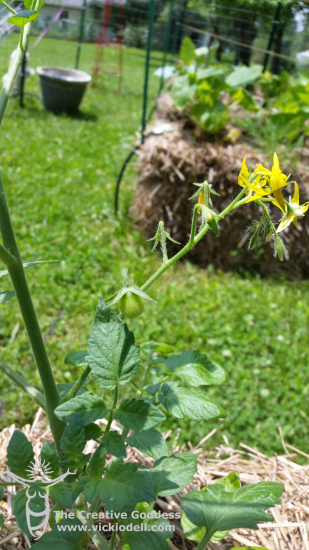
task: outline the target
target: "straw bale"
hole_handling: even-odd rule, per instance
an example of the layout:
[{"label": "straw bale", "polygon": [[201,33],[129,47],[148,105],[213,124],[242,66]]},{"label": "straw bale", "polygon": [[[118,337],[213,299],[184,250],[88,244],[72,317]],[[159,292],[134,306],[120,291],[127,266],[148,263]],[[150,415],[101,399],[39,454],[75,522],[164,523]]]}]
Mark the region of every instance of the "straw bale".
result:
[{"label": "straw bale", "polygon": [[[192,184],[207,179],[222,197],[213,197],[214,208],[218,211],[222,211],[240,191],[237,180],[243,157],[247,156],[247,165],[254,168],[257,163],[269,164],[264,154],[243,143],[230,143],[219,141],[199,128],[186,116],[179,117],[179,113],[173,108],[169,96],[165,92],[159,100],[156,120],[148,130],[150,134],[154,126],[160,125],[168,120],[174,128],[172,132],[159,135],[150,135],[138,151],[138,163],[139,179],[132,206],[132,214],[147,240],[154,235],[159,221],[163,220],[167,230],[175,240],[184,245],[190,232],[193,202],[188,200],[197,189]],[[256,204],[251,203],[237,209],[220,222],[220,238],[216,238],[211,232],[193,249],[187,258],[203,267],[213,264],[217,268],[224,270],[236,269],[240,270],[257,271],[263,274],[270,273],[284,273],[291,277],[300,275],[309,277],[309,251],[308,247],[309,221],[308,215],[299,219],[298,229],[293,224],[281,233],[290,261],[281,262],[273,257],[273,241],[264,244],[257,250],[249,251],[247,247],[249,237],[245,232],[253,220],[259,220],[261,216],[260,209]],[[298,165],[297,172],[291,175],[291,180],[298,179],[301,201],[309,200],[309,173],[306,168],[308,160],[304,149],[303,163]],[[271,207],[272,215],[276,223],[280,217],[280,211],[275,207]],[[169,253],[174,254],[181,248],[177,245],[169,243]],[[290,171],[290,167],[285,165],[282,158],[282,169]],[[288,191],[284,190],[285,196],[293,192],[293,184]]]},{"label": "straw bale", "polygon": [[[170,431],[163,436],[167,439],[174,436],[173,452],[188,451],[196,453],[198,457],[198,469],[193,483],[185,490],[170,497],[157,498],[155,510],[181,512],[181,498],[186,492],[201,488],[234,471],[238,472],[243,485],[267,480],[281,482],[285,487],[281,503],[270,510],[274,518],[274,523],[259,523],[259,530],[240,529],[232,530],[223,541],[209,543],[207,550],[230,550],[235,547],[255,546],[264,547],[270,550],[309,550],[309,456],[282,441],[286,452],[283,456],[269,457],[240,442],[239,449],[231,448],[227,438],[223,436],[224,443],[212,450],[204,450],[205,444],[217,430],[212,430],[194,449],[191,444],[178,448],[179,431],[176,435]],[[0,533],[0,548],[12,550],[24,550],[35,547],[35,541],[22,534],[12,514],[12,487],[6,487],[0,506],[0,511],[4,516],[4,526]],[[32,426],[28,425],[22,429],[33,445],[36,457],[38,457],[44,441],[52,441],[50,429],[41,418],[42,411],[40,409]],[[195,550],[198,544],[184,538],[179,520],[173,520],[175,527],[174,535],[170,547],[177,550]],[[0,432],[0,472],[6,470],[5,462],[8,443],[16,426],[12,425]],[[136,449],[128,447],[127,460],[152,467],[154,461]],[[93,452],[97,446],[97,442],[91,441],[86,444],[85,452]],[[299,454],[305,456],[306,464],[301,466],[293,460]],[[112,429],[120,431],[119,424],[112,422]],[[90,541],[88,550],[96,547]],[[287,447],[295,451],[289,454]],[[96,422],[106,424],[105,420]],[[107,454],[108,461],[112,458]]]}]

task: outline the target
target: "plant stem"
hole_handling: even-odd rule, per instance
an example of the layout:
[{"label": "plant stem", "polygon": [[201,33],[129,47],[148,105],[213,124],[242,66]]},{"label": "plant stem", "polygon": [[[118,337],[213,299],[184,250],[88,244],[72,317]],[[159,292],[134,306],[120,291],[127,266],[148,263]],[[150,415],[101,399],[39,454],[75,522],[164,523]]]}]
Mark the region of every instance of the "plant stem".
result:
[{"label": "plant stem", "polygon": [[0,370],[3,372],[16,384],[32,399],[46,412],[46,401],[44,395],[40,392],[17,373],[7,365],[0,359]]},{"label": "plant stem", "polygon": [[104,434],[105,435],[110,431],[111,423],[112,425],[113,416],[113,412],[117,405],[118,397],[118,386],[116,386],[114,396],[114,400],[111,413],[110,412],[109,418]]},{"label": "plant stem", "polygon": [[[206,223],[196,236],[192,239],[192,229],[191,231],[191,235],[188,243],[175,255],[171,258],[154,273],[141,287],[141,290],[144,291],[150,287],[165,271],[175,263],[183,256],[194,246],[201,240],[210,228]],[[217,217],[217,220],[220,220],[232,210],[233,210],[236,205],[239,206],[238,202],[246,191],[247,187],[246,185],[238,195],[227,208],[222,211]],[[193,218],[194,221],[194,215]]]},{"label": "plant stem", "polygon": [[61,404],[66,402],[76,396],[79,390],[82,386],[91,370],[89,366],[87,366],[81,375],[72,388],[61,402]]},{"label": "plant stem", "polygon": [[203,538],[198,546],[196,550],[205,550],[207,545],[214,533],[212,532],[208,533],[206,532]]},{"label": "plant stem", "polygon": [[87,531],[90,535],[91,538],[95,544],[98,550],[109,550],[109,547],[106,541],[95,528],[93,521],[91,517],[84,517],[84,515],[79,515],[80,512],[84,511],[86,516],[87,516],[88,509],[84,497],[79,500],[79,504],[74,503],[72,509],[75,516],[80,520],[83,525],[87,526]]},{"label": "plant stem", "polygon": [[15,258],[11,254],[7,249],[0,244],[0,258],[7,267],[9,264],[14,265],[16,262]]},{"label": "plant stem", "polygon": [[46,401],[46,411],[50,424],[58,454],[60,455],[60,440],[66,423],[59,420],[54,414],[54,410],[60,403],[60,398],[52,372],[41,331],[38,322],[29,290],[20,254],[14,233],[1,177],[0,175],[0,231],[4,247],[14,256],[15,260],[13,264],[6,264],[13,284],[31,345],[38,369]]},{"label": "plant stem", "polygon": [[9,68],[7,76],[4,83],[0,98],[0,125],[1,125],[4,114],[11,91],[19,68],[22,61],[23,55],[27,47],[29,37],[32,25],[32,22],[25,24],[23,31],[20,36],[20,39],[18,43],[12,63]]},{"label": "plant stem", "polygon": [[15,15],[18,13],[6,2],[4,1],[6,0],[2,0],[2,4],[12,13]]},{"label": "plant stem", "polygon": [[116,531],[114,531],[113,530],[111,539],[110,544],[110,550],[114,550],[114,548],[116,537]]},{"label": "plant stem", "polygon": [[193,247],[195,235],[196,231],[197,217],[199,209],[198,205],[196,204],[194,208],[193,217],[192,221],[191,232],[189,242]]}]

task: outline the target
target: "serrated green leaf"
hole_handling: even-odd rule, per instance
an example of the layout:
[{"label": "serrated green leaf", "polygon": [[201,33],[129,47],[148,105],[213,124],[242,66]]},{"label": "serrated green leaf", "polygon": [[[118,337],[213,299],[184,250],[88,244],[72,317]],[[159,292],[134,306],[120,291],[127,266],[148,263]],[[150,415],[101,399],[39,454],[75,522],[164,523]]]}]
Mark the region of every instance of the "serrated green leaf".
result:
[{"label": "serrated green leaf", "polygon": [[16,294],[14,290],[9,290],[11,291],[5,291],[1,293],[0,294],[0,304],[4,303],[14,297]]},{"label": "serrated green leaf", "polygon": [[169,358],[166,362],[166,367],[177,376],[189,384],[194,386],[205,385],[219,385],[225,382],[227,378],[226,371],[221,366],[211,361],[206,355],[193,350],[186,351],[179,355]]},{"label": "serrated green leaf", "polygon": [[280,498],[284,488],[281,484],[272,482],[261,482],[256,484],[244,486],[234,491],[227,491],[222,484],[215,484],[209,485],[206,492],[200,491],[194,491],[184,496],[182,500],[182,507],[189,520],[199,527],[206,527],[206,532],[213,534],[217,531],[224,531],[239,528],[258,529],[257,523],[260,521],[273,521],[273,517],[269,514],[265,512],[266,509],[280,502]]},{"label": "serrated green leaf", "polygon": [[[28,499],[28,497],[26,493],[27,489],[20,489],[13,498],[13,514],[15,515],[18,525],[23,532],[29,537],[33,536],[30,532],[28,525],[26,514]],[[30,510],[35,513],[42,513],[45,509],[45,499],[41,497],[39,493],[43,494],[45,490],[44,487],[40,481],[31,483],[30,489],[29,487],[28,491],[31,498]],[[35,528],[38,523],[37,517],[32,516],[32,522],[30,516],[30,525],[32,529]]]},{"label": "serrated green leaf", "polygon": [[51,499],[58,503],[66,508],[71,508],[72,506],[73,499],[72,498],[72,493],[70,489],[66,483],[62,482],[59,483],[50,487],[49,492]]},{"label": "serrated green leaf", "polygon": [[195,420],[209,420],[213,418],[222,418],[226,417],[226,413],[224,409],[214,403],[201,391],[193,391],[183,387],[179,387],[177,383],[166,382],[162,386],[159,395],[159,399],[163,406],[177,418],[182,418],[186,416]]},{"label": "serrated green leaf", "polygon": [[157,460],[158,459],[164,456],[168,456],[168,449],[165,441],[161,433],[157,430],[153,428],[136,433],[132,436],[126,438],[126,443],[132,447],[136,448],[140,451]]},{"label": "serrated green leaf", "polygon": [[88,353],[88,352],[84,350],[79,350],[81,351],[73,351],[68,354],[64,359],[64,363],[79,367],[84,367],[88,366],[86,359],[85,359]]},{"label": "serrated green leaf", "polygon": [[105,445],[107,452],[113,455],[118,458],[125,457],[126,457],[126,447],[122,438],[120,434],[119,434],[115,431],[111,431],[104,435],[103,442]]},{"label": "serrated green leaf", "polygon": [[160,532],[151,531],[151,527],[149,525],[149,530],[146,532],[134,532],[120,540],[123,549],[125,544],[129,546],[130,550],[143,550],[147,549],[156,550],[169,550],[169,545],[167,541],[163,538]]},{"label": "serrated green leaf", "polygon": [[145,469],[148,473],[155,496],[166,496],[175,494],[185,488],[192,482],[197,466],[197,456],[192,453],[176,453],[169,457],[164,457],[156,461],[153,468]]},{"label": "serrated green leaf", "polygon": [[102,443],[96,450],[92,456],[92,457],[89,463],[87,471],[92,477],[97,479],[101,479],[105,469],[106,455],[105,447]]},{"label": "serrated green leaf", "polygon": [[59,464],[59,459],[56,451],[55,444],[48,441],[44,441],[40,456],[42,467],[44,463],[44,465],[48,467],[48,476],[53,479],[55,479],[61,475],[61,472]]},{"label": "serrated green leaf", "polygon": [[101,387],[109,390],[113,390],[117,384],[124,384],[130,381],[137,372],[140,364],[139,355],[139,347],[134,345],[134,337],[133,333],[129,331],[127,326],[111,309],[104,307],[104,303],[100,299],[97,309],[94,321],[91,329],[91,337],[88,344],[88,354],[86,359],[91,369],[91,374],[94,379]]},{"label": "serrated green leaf", "polygon": [[[57,388],[60,396],[63,400],[69,392],[73,387],[75,384],[74,382],[72,383],[57,384]],[[82,395],[88,392],[88,391],[84,386],[80,388],[77,394],[77,396]],[[88,383],[89,379],[84,382],[84,384]]]},{"label": "serrated green leaf", "polygon": [[34,454],[31,442],[27,438],[20,430],[15,430],[12,436],[8,446],[7,453],[7,465],[13,473],[25,479],[29,479],[31,474],[27,471],[31,467],[31,463],[34,462]]},{"label": "serrated green leaf", "polygon": [[125,428],[140,431],[149,429],[157,425],[165,419],[165,415],[156,407],[150,403],[146,403],[143,399],[137,399],[134,398],[130,399],[126,399],[121,402],[119,409],[114,412],[114,418],[120,422]]},{"label": "serrated green leaf", "polygon": [[83,425],[88,425],[96,420],[104,418],[111,410],[106,405],[102,398],[96,395],[90,393],[86,393],[75,397],[58,406],[55,410],[55,415],[61,420],[68,423],[73,419],[76,414],[79,414]]},{"label": "serrated green leaf", "polygon": [[39,13],[37,11],[31,10],[21,10],[18,14],[14,15],[8,19],[8,22],[14,25],[18,26],[22,28],[28,23],[32,21],[38,21],[38,17]]},{"label": "serrated green leaf", "polygon": [[70,423],[65,427],[60,443],[61,451],[64,457],[70,459],[79,459],[81,456],[86,443],[86,440],[80,415],[77,414]]},{"label": "serrated green leaf", "polygon": [[89,440],[95,440],[99,439],[102,435],[102,431],[99,425],[95,424],[96,423],[92,423],[84,427],[84,431],[87,442]]},{"label": "serrated green leaf", "polygon": [[124,464],[119,459],[112,462],[106,471],[104,479],[100,480],[92,480],[87,483],[84,489],[85,496],[90,503],[93,497],[96,493],[100,493],[103,502],[112,501],[112,509],[116,510],[115,503],[117,506],[126,505],[130,505],[134,503],[146,501],[152,501],[156,499],[151,486],[149,477],[144,470],[138,468],[137,464],[128,462]]},{"label": "serrated green leaf", "polygon": [[50,532],[46,533],[36,542],[37,550],[55,550],[56,547],[59,550],[83,550],[80,544],[81,539],[83,535],[83,530],[79,531],[78,529],[70,531],[66,526],[70,527],[78,525],[77,526],[81,527],[81,522],[76,518],[72,519],[66,519],[52,526],[52,530]]}]

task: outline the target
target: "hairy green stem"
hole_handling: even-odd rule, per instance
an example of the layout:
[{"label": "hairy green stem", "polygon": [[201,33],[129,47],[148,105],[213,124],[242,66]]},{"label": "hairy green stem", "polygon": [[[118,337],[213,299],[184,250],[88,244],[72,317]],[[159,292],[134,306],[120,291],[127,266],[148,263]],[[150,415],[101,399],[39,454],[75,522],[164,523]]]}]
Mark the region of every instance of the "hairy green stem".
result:
[{"label": "hairy green stem", "polygon": [[71,389],[66,396],[62,399],[61,403],[64,403],[71,399],[75,397],[85,381],[91,370],[89,366],[87,366],[79,378]]},{"label": "hairy green stem", "polygon": [[[79,502],[74,504],[72,508],[74,515],[80,520],[83,525],[87,526],[87,531],[96,546],[98,550],[109,550],[109,546],[106,541],[101,535],[99,531],[96,530],[93,521],[91,517],[82,517],[88,513],[89,511],[87,507],[86,500],[80,494]],[[78,514],[83,511],[87,512],[81,516]]]},{"label": "hairy green stem", "polygon": [[214,533],[213,532],[209,533],[206,532],[200,543],[197,548],[197,550],[205,550],[207,545]]},{"label": "hairy green stem", "polygon": [[196,204],[194,208],[192,221],[191,232],[189,242],[193,247],[194,244],[194,240],[196,232],[197,218],[199,210],[198,204]]},{"label": "hairy green stem", "polygon": [[117,405],[118,397],[118,386],[116,386],[114,394],[114,400],[111,413],[110,413],[108,421],[104,434],[105,435],[110,431],[111,423],[112,425],[113,416],[113,412]]},{"label": "hairy green stem", "polygon": [[44,395],[40,392],[22,377],[7,365],[0,359],[0,370],[3,372],[16,384],[32,399],[46,412],[46,401]]},{"label": "hairy green stem", "polygon": [[28,286],[19,250],[12,225],[2,181],[0,175],[0,230],[2,241],[4,246],[15,259],[14,263],[10,262],[6,265],[14,287],[33,352],[38,369],[46,401],[46,411],[50,424],[58,454],[60,455],[60,441],[65,425],[65,423],[58,419],[54,414],[54,410],[60,403],[60,398],[52,372],[41,331],[38,322]]},{"label": "hairy green stem", "polygon": [[[167,269],[173,265],[183,256],[194,246],[201,240],[210,228],[206,223],[196,236],[192,239],[192,232],[188,243],[175,255],[171,258],[156,271],[141,287],[141,290],[144,291],[150,287]],[[226,208],[217,216],[217,220],[219,220],[226,216],[237,204],[237,208],[241,204],[240,200],[243,195],[247,189],[247,186],[245,186],[238,195],[227,208]]]}]

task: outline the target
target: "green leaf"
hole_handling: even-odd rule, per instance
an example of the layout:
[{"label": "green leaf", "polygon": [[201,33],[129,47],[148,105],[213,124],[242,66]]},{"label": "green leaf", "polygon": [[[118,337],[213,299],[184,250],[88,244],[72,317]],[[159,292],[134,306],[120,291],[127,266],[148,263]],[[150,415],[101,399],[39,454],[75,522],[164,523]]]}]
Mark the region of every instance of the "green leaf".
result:
[{"label": "green leaf", "polygon": [[86,443],[86,440],[80,415],[77,414],[73,419],[70,424],[68,424],[64,430],[61,440],[60,445],[62,454],[65,458],[74,459],[79,459],[81,456]]},{"label": "green leaf", "polygon": [[206,531],[213,534],[217,531],[224,531],[239,528],[258,529],[258,521],[273,521],[273,517],[269,514],[265,512],[266,509],[280,502],[280,498],[284,488],[281,484],[272,482],[263,482],[245,486],[233,491],[227,491],[222,484],[215,484],[209,485],[206,492],[200,491],[194,491],[184,496],[182,500],[182,507],[185,513],[191,522],[200,527],[206,527]]},{"label": "green leaf", "polygon": [[166,442],[161,434],[158,430],[152,428],[147,430],[136,433],[132,436],[126,438],[126,443],[132,447],[136,448],[140,451],[157,460],[158,459],[164,456],[168,456],[168,450]]},{"label": "green leaf", "polygon": [[220,366],[212,361],[205,355],[191,349],[190,351],[186,351],[179,355],[169,358],[166,362],[166,367],[177,376],[189,384],[194,386],[205,385],[220,385],[226,381],[227,377],[226,371]]},{"label": "green leaf", "polygon": [[[59,523],[60,519],[61,518],[59,516],[55,514],[55,512],[62,512],[60,511],[66,512],[66,507],[63,506],[59,504],[57,504],[51,509],[50,513],[49,524],[52,529],[52,527],[54,524]],[[57,519],[58,517],[59,517],[59,519]]]},{"label": "green leaf", "polygon": [[151,353],[155,351],[159,353],[166,354],[173,352],[174,348],[168,344],[157,342],[150,341],[150,342],[141,343],[140,348],[147,353]]},{"label": "green leaf", "polygon": [[191,116],[196,123],[206,130],[212,133],[215,133],[227,123],[229,119],[229,113],[227,108],[220,100],[216,100],[212,106],[208,104],[203,102],[195,104],[192,108]]},{"label": "green leaf", "polygon": [[92,477],[97,479],[101,479],[105,469],[106,453],[104,444],[101,444],[96,450],[92,456],[92,457],[89,463],[87,471]]},{"label": "green leaf", "polygon": [[64,363],[79,367],[84,367],[88,366],[86,359],[85,359],[88,353],[88,352],[84,350],[79,350],[81,351],[73,351],[68,354],[64,359]]},{"label": "green leaf", "polygon": [[4,519],[3,514],[0,514],[0,531],[2,528],[4,523]]},{"label": "green leaf", "polygon": [[[25,269],[32,266],[43,263],[48,263],[58,261],[56,260],[42,260],[44,261],[39,261],[23,263],[23,268]],[[8,270],[4,270],[0,271],[0,278],[8,274],[9,273]],[[19,12],[19,14],[23,12]]]},{"label": "green leaf", "polygon": [[121,402],[119,409],[114,412],[114,418],[120,422],[125,428],[137,431],[146,430],[157,425],[165,419],[165,415],[156,407],[150,403],[146,403],[143,399],[137,399],[134,398],[130,399],[126,399]]},{"label": "green leaf", "polygon": [[[26,513],[28,501],[29,499],[26,493],[27,489],[20,489],[13,498],[13,515],[15,515],[18,525],[22,531],[24,533],[29,537],[33,536],[29,531]],[[31,503],[30,508],[32,512],[37,513],[43,512],[45,509],[45,499],[41,497],[39,493],[44,494],[45,490],[44,487],[40,481],[30,483],[31,487],[28,489],[28,493],[31,497]],[[30,525],[35,533],[35,528],[38,523],[37,517],[32,517],[32,522],[30,516]]]},{"label": "green leaf", "polygon": [[86,359],[91,369],[91,374],[94,379],[101,387],[109,390],[113,390],[117,384],[124,384],[130,381],[139,369],[140,362],[139,358],[139,347],[134,345],[134,337],[133,333],[129,331],[127,326],[110,308],[104,308],[104,303],[100,299],[97,309],[94,321],[91,329],[91,337],[88,344],[88,355]]},{"label": "green leaf", "polygon": [[123,464],[121,459],[114,460],[106,471],[104,479],[100,480],[92,480],[85,486],[84,491],[85,496],[90,503],[95,493],[99,493],[104,501],[112,501],[118,505],[123,505],[146,501],[154,501],[156,497],[153,492],[147,472],[142,469],[138,469],[137,464],[128,462]]},{"label": "green leaf", "polygon": [[11,291],[5,291],[1,293],[0,294],[0,304],[1,304],[9,300],[15,296],[16,294],[14,290],[9,290]]},{"label": "green leaf", "polygon": [[151,531],[150,525],[147,532],[134,532],[128,535],[121,539],[121,548],[125,544],[129,545],[130,550],[143,550],[147,549],[156,550],[169,550],[169,545],[167,541],[162,536],[164,532],[160,533],[160,532]]},{"label": "green leaf", "polygon": [[84,431],[87,442],[89,440],[95,440],[99,439],[102,435],[102,431],[100,427],[96,424],[94,423],[92,423],[84,427]]},{"label": "green leaf", "polygon": [[42,467],[44,463],[48,468],[47,474],[50,478],[55,479],[61,475],[61,470],[59,465],[59,461],[55,446],[55,444],[48,441],[44,441],[40,456]]},{"label": "green leaf", "polygon": [[37,550],[55,550],[56,547],[59,550],[83,550],[80,544],[81,539],[84,533],[83,530],[79,531],[78,529],[69,531],[69,529],[65,526],[71,527],[76,526],[81,527],[81,522],[76,518],[72,519],[65,519],[62,521],[53,525],[51,531],[45,534],[36,542]]},{"label": "green leaf", "polygon": [[166,496],[175,494],[189,485],[193,480],[197,465],[197,456],[192,453],[176,453],[169,457],[164,457],[156,461],[152,469],[144,469],[147,471],[150,478],[153,490],[156,496]]},{"label": "green leaf", "polygon": [[[201,541],[206,532],[205,527],[199,527],[193,524],[187,517],[184,512],[181,517],[181,524],[185,535],[188,539],[193,540],[197,542]],[[231,472],[229,475],[219,479],[214,483],[218,483],[224,486],[227,491],[233,491],[241,487],[241,483],[237,472]],[[229,531],[216,531],[210,540],[218,541],[227,536]],[[203,487],[201,491],[207,491],[207,487]]]},{"label": "green leaf", "polygon": [[49,492],[51,499],[58,503],[66,508],[71,508],[73,500],[72,499],[72,493],[67,484],[63,482],[61,482],[57,484],[50,487]]},{"label": "green leaf", "polygon": [[83,425],[88,425],[96,420],[104,418],[111,410],[106,405],[102,398],[96,395],[89,393],[89,392],[82,395],[77,396],[58,406],[55,410],[56,416],[61,420],[68,423],[73,419],[76,414],[79,414]]},{"label": "green leaf", "polygon": [[197,89],[197,85],[191,83],[187,75],[182,75],[177,78],[173,83],[170,90],[170,94],[174,103],[175,107],[180,110],[182,110],[186,108],[194,98]]},{"label": "green leaf", "polygon": [[31,442],[27,438],[20,430],[15,430],[12,436],[7,449],[7,465],[13,473],[25,479],[29,478],[31,474],[27,470],[31,467],[31,463],[34,462],[34,454]]},{"label": "green leaf", "polygon": [[[57,387],[59,394],[62,399],[64,399],[69,392],[73,387],[75,384],[75,382],[71,383],[57,384]],[[85,387],[81,387],[78,392],[77,395],[77,396],[82,395],[88,392],[88,391]],[[88,381],[87,379],[84,383],[84,384],[88,383]]]},{"label": "green leaf", "polygon": [[231,73],[227,76],[226,81],[227,84],[232,87],[236,87],[245,86],[255,81],[261,74],[263,69],[262,65],[252,65],[249,67],[245,67],[245,66],[237,68]]},{"label": "green leaf", "polygon": [[182,418],[186,416],[195,420],[209,420],[213,418],[222,418],[226,417],[226,413],[224,409],[214,403],[201,391],[193,391],[187,388],[179,387],[177,383],[166,382],[162,385],[161,390],[162,393],[159,394],[159,399],[163,406],[177,418]]},{"label": "green leaf", "polygon": [[195,47],[192,41],[189,37],[184,37],[181,43],[180,52],[180,58],[183,62],[185,66],[189,66],[190,64],[194,63],[196,56],[195,51]]},{"label": "green leaf", "polygon": [[232,99],[239,105],[245,109],[251,111],[255,112],[259,110],[259,106],[257,102],[255,100],[250,92],[243,88],[238,88],[236,91],[231,94]]},{"label": "green leaf", "polygon": [[37,11],[29,10],[23,10],[19,12],[17,13],[19,14],[14,15],[8,19],[8,22],[14,25],[18,26],[22,28],[28,23],[32,21],[38,21],[38,17],[39,13]]},{"label": "green leaf", "polygon": [[117,458],[126,457],[126,447],[122,438],[120,434],[119,434],[115,431],[111,431],[104,435],[103,442],[105,444],[107,452],[117,457]]},{"label": "green leaf", "polygon": [[199,81],[207,81],[211,87],[211,88],[215,90],[220,89],[220,90],[224,87],[223,84],[226,75],[225,71],[221,69],[209,68],[207,69],[198,69],[197,73],[196,74],[196,80]]},{"label": "green leaf", "polygon": [[157,383],[150,385],[146,386],[145,390],[146,390],[147,393],[154,396],[157,392],[159,389],[161,385],[161,382],[157,382]]}]

